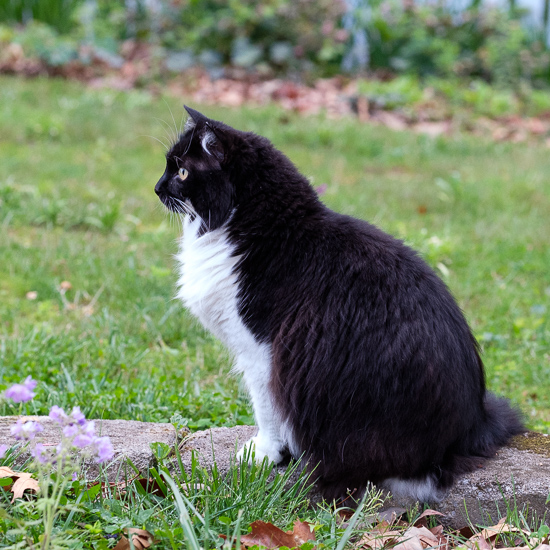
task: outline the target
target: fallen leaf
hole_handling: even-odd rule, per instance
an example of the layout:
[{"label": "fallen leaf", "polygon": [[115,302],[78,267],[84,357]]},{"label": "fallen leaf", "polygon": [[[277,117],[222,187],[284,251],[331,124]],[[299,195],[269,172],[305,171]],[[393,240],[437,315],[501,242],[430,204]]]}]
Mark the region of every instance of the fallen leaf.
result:
[{"label": "fallen leaf", "polygon": [[466,539],[468,539],[472,537],[475,533],[474,529],[471,526],[467,525],[458,530],[457,534]]},{"label": "fallen leaf", "polygon": [[292,533],[297,543],[297,546],[301,546],[308,541],[315,541],[315,534],[310,523],[297,520],[294,523],[294,527]]},{"label": "fallen leaf", "polygon": [[400,550],[423,550],[429,546],[437,546],[437,542],[434,544],[424,544],[418,533],[425,529],[428,533],[429,531],[423,527],[420,528],[412,527],[406,530],[398,540],[397,544],[392,548]]},{"label": "fallen leaf", "polygon": [[388,544],[395,542],[401,536],[402,532],[397,530],[390,530],[379,526],[375,529],[365,534],[356,545],[355,548],[361,548],[366,547],[375,550],[380,550]]},{"label": "fallen leaf", "polygon": [[436,137],[442,134],[450,132],[449,131],[450,126],[448,121],[439,121],[435,122],[419,122],[413,126],[413,130],[418,133],[426,134],[432,137]]},{"label": "fallen leaf", "polygon": [[378,513],[380,520],[388,522],[388,524],[392,524],[399,518],[408,511],[404,508],[400,507],[390,507]]},{"label": "fallen leaf", "polygon": [[374,118],[379,122],[385,126],[391,129],[396,131],[400,131],[404,130],[408,128],[407,124],[403,117],[397,114],[390,111],[380,111]]},{"label": "fallen leaf", "polygon": [[305,522],[295,521],[293,530],[288,532],[283,531],[272,524],[258,520],[251,524],[251,533],[241,536],[241,545],[245,547],[258,546],[262,546],[271,549],[279,548],[283,546],[290,548],[298,547],[310,540],[315,541],[315,536],[311,529],[310,523]]},{"label": "fallen leaf", "polygon": [[32,474],[23,472],[16,472],[7,467],[0,467],[0,478],[10,478],[13,480],[13,484],[6,489],[10,490],[13,494],[12,503],[17,498],[22,498],[25,491],[28,490],[32,491],[36,493],[39,491],[39,483],[34,479],[32,479]]},{"label": "fallen leaf", "polygon": [[413,525],[417,527],[422,526],[427,527],[427,523],[428,523],[427,519],[428,517],[439,516],[444,516],[444,514],[440,512],[430,509],[426,509],[416,520],[413,524]]},{"label": "fallen leaf", "polygon": [[[131,535],[132,543],[135,550],[144,550],[150,547],[154,542],[153,536],[147,531],[135,528],[128,528],[128,535]],[[130,550],[132,548],[128,539],[125,535],[121,535],[121,537],[113,550]]]},{"label": "fallen leaf", "polygon": [[395,547],[401,550],[433,547],[437,547],[439,544],[438,538],[429,530],[425,527],[418,527],[412,526],[405,531],[402,536],[398,539],[398,543]]},{"label": "fallen leaf", "polygon": [[505,522],[506,518],[502,518],[496,525],[483,529],[481,532],[473,536],[468,540],[472,541],[476,541],[479,539],[483,539],[489,542],[493,543],[499,535],[507,533],[523,533],[529,535],[529,532],[510,525]]},{"label": "fallen leaf", "polygon": [[146,492],[153,495],[164,497],[166,496],[165,491],[154,478],[140,478],[135,481],[135,483],[140,485],[143,489]]}]

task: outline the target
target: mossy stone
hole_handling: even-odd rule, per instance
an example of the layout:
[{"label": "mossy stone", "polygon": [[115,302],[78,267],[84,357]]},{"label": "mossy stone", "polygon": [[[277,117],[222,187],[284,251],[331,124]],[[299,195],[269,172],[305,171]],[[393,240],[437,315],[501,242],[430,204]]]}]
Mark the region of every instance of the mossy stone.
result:
[{"label": "mossy stone", "polygon": [[527,433],[515,437],[510,441],[509,446],[523,451],[529,451],[550,458],[550,436],[534,432],[525,432]]}]

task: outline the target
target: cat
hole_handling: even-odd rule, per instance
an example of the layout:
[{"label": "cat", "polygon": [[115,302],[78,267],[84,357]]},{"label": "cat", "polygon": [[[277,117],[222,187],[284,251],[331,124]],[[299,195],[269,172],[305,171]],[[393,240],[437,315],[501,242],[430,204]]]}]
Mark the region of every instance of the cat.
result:
[{"label": "cat", "polygon": [[249,456],[253,446],[255,460],[282,461],[286,456],[303,457],[312,465],[322,494],[328,499],[344,499],[349,492],[361,493],[370,481],[402,497],[428,502],[440,500],[457,476],[478,467],[480,459],[490,457],[514,435],[524,431],[520,413],[505,400],[487,392],[478,345],[460,309],[443,282],[416,252],[372,224],[331,211],[291,161],[264,137],[237,130],[185,106],[189,116],[182,134],[166,155],[166,169],[154,189],[167,209],[182,215],[184,227],[178,257],[179,267],[178,296],[203,325],[229,347],[235,358],[234,371],[242,374],[251,398],[258,432],[239,452],[239,458]]}]

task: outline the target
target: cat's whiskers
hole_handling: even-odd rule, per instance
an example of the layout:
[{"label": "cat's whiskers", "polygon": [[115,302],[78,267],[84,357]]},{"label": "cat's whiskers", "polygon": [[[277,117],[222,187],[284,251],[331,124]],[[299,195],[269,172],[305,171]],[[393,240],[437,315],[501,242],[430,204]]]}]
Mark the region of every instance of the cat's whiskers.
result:
[{"label": "cat's whiskers", "polygon": [[183,224],[186,216],[190,216],[193,218],[199,217],[201,223],[200,230],[204,229],[209,232],[210,226],[210,212],[209,215],[209,221],[208,226],[204,219],[200,217],[194,208],[191,203],[172,197],[175,206],[175,210],[180,216],[181,223]]},{"label": "cat's whiskers", "polygon": [[173,224],[173,220],[174,212],[169,208],[161,202],[160,201],[157,205],[156,209],[161,209],[162,213],[163,213],[164,217],[168,219],[170,228],[172,228]]},{"label": "cat's whiskers", "polygon": [[169,123],[162,119],[157,117],[153,117],[154,119],[155,120],[165,125],[163,128],[164,131],[169,143],[173,144],[177,142],[178,140],[177,135],[175,136],[173,132],[172,126]]},{"label": "cat's whiskers", "polygon": [[174,197],[171,197],[175,212],[180,214],[187,215],[196,215],[194,208],[188,203]]},{"label": "cat's whiskers", "polygon": [[179,134],[177,135],[181,136],[183,132],[185,115],[185,111],[183,111],[182,114],[182,116],[180,120],[179,130]]},{"label": "cat's whiskers", "polygon": [[157,141],[158,142],[164,147],[167,152],[168,150],[169,152],[170,148],[165,142],[154,136],[148,135],[141,135],[137,137],[147,137]]},{"label": "cat's whiskers", "polygon": [[172,111],[167,101],[163,98],[163,100],[168,108],[169,111],[172,119],[173,120],[175,135],[174,143],[176,143],[178,140],[178,130],[176,122]]}]

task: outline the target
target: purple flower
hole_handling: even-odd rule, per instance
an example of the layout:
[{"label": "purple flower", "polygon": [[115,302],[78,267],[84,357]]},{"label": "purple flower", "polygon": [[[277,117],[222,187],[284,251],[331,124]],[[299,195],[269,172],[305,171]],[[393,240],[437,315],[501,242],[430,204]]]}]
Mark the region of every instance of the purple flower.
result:
[{"label": "purple flower", "polygon": [[114,450],[109,437],[106,436],[102,437],[96,437],[94,441],[94,445],[96,450],[96,462],[101,463],[111,459],[114,455]]},{"label": "purple flower", "polygon": [[72,420],[82,426],[86,423],[86,420],[84,415],[81,411],[79,406],[75,406],[72,411],[70,417],[71,415]]},{"label": "purple flower", "polygon": [[88,446],[92,444],[94,441],[94,437],[89,435],[81,433],[75,436],[72,442],[72,445],[79,448],[83,448]]},{"label": "purple flower", "polygon": [[0,444],[0,458],[4,458],[4,457],[6,453],[9,448],[8,445],[2,444]]},{"label": "purple flower", "polygon": [[73,472],[72,477],[72,481],[77,481],[78,477],[78,473],[77,472]]},{"label": "purple flower", "polygon": [[36,459],[39,463],[44,464],[50,462],[51,456],[46,447],[41,443],[36,443],[31,451],[31,456]]},{"label": "purple flower", "polygon": [[32,400],[35,395],[33,391],[38,383],[30,377],[32,376],[28,376],[23,383],[14,385],[6,390],[4,396],[7,398],[12,400],[17,403],[26,402]]},{"label": "purple flower", "polygon": [[36,434],[43,431],[43,427],[39,423],[32,421],[24,421],[20,418],[15,425],[11,426],[11,434],[18,440],[33,440]]},{"label": "purple flower", "polygon": [[68,438],[72,438],[76,436],[76,435],[80,433],[80,429],[79,425],[72,424],[65,426],[63,429],[63,435]]},{"label": "purple flower", "polygon": [[82,427],[82,433],[84,433],[91,436],[95,436],[95,422],[93,421],[87,421]]},{"label": "purple flower", "polygon": [[51,419],[55,422],[61,425],[65,424],[68,419],[68,417],[64,410],[60,407],[56,405],[54,405],[50,410],[49,415],[50,419]]}]

